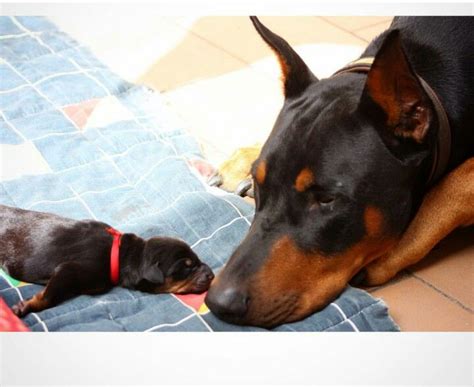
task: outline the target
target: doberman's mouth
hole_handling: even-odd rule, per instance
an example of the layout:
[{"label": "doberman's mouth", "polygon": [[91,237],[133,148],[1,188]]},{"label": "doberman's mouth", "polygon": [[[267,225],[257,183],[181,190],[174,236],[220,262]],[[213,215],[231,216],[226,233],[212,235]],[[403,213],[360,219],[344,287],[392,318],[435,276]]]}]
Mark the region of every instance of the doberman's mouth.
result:
[{"label": "doberman's mouth", "polygon": [[259,319],[258,325],[264,327],[268,328],[272,328],[284,323],[292,320],[291,317],[298,308],[298,302],[297,304],[298,297],[295,295],[289,295],[289,296],[275,300],[272,306],[272,309],[262,315]]},{"label": "doberman's mouth", "polygon": [[298,311],[299,305],[298,301],[299,297],[295,294],[290,294],[273,300],[269,300],[265,305],[264,309],[258,308],[252,308],[252,300],[247,300],[241,307],[237,307],[234,303],[234,308],[230,311],[219,307],[219,305],[215,304],[212,297],[206,299],[206,303],[214,314],[223,321],[238,325],[248,325],[262,327],[268,329],[273,328],[284,323],[294,321],[298,319],[295,313]]}]

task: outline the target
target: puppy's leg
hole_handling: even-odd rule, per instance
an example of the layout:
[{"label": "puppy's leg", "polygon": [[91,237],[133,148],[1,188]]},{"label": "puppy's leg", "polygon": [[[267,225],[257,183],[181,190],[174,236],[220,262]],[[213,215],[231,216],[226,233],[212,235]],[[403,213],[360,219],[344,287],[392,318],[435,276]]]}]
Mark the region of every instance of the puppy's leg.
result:
[{"label": "puppy's leg", "polygon": [[428,254],[435,245],[457,227],[470,225],[474,224],[474,158],[470,158],[448,175],[426,195],[418,212],[399,242],[385,257],[379,259],[365,267],[366,271],[365,284],[371,286],[382,284],[394,277],[401,270],[419,261]]},{"label": "puppy's leg", "polygon": [[44,290],[38,293],[29,300],[21,301],[12,308],[13,311],[17,316],[22,317],[31,312],[38,312],[56,305],[67,299],[80,294],[91,293],[93,289],[96,293],[100,290],[105,290],[105,286],[101,289],[94,285],[94,274],[87,270],[79,264],[72,262],[66,262],[59,265],[55,270],[52,276],[49,280]]}]

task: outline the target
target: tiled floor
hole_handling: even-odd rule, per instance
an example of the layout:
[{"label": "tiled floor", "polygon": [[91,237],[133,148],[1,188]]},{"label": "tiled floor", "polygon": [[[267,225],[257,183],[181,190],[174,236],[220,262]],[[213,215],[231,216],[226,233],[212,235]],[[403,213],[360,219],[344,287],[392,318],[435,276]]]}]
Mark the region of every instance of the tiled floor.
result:
[{"label": "tiled floor", "polygon": [[[124,12],[122,18],[115,16],[99,38],[93,33],[87,33],[58,16],[55,21],[62,27],[93,48],[97,55],[121,75],[133,81],[141,82],[163,92],[167,103],[186,123],[189,128],[200,141],[208,158],[216,164],[220,164],[238,147],[264,142],[271,129],[282,102],[278,65],[271,52],[257,35],[247,17],[233,17],[175,18],[150,15],[146,18],[132,17],[133,27],[122,33],[120,27],[121,19],[130,25],[130,16]],[[456,232],[444,241],[421,263],[411,268],[385,286],[369,290],[374,296],[383,298],[389,306],[392,315],[403,331],[474,331],[474,227]],[[392,18],[386,17],[261,17],[264,23],[291,43],[319,77],[327,76],[360,54],[369,41],[389,25]],[[100,20],[83,15],[90,25],[95,23],[98,30]]]},{"label": "tiled floor", "polygon": [[423,330],[440,331],[474,331],[474,226],[456,231],[443,241],[423,260],[410,268],[389,283],[379,288],[370,290],[373,295],[384,299],[389,306],[391,314],[402,330],[415,331]]}]

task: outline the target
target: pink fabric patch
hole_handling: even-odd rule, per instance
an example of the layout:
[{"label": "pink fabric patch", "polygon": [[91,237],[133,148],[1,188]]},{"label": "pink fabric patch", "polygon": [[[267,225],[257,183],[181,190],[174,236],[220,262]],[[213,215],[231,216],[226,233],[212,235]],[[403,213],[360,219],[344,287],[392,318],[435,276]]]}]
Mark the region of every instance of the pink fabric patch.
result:
[{"label": "pink fabric patch", "polygon": [[30,331],[26,326],[12,311],[5,303],[1,297],[0,300],[0,332],[19,332]]},{"label": "pink fabric patch", "polygon": [[188,163],[197,170],[199,174],[205,178],[209,178],[211,176],[216,172],[216,168],[211,164],[208,162],[204,160],[199,159],[195,159],[193,160],[189,160]]},{"label": "pink fabric patch", "polygon": [[88,119],[92,113],[99,102],[99,99],[93,99],[86,101],[84,101],[78,104],[70,105],[63,107],[64,112],[76,125],[79,129],[83,129],[86,124]]},{"label": "pink fabric patch", "polygon": [[199,294],[176,294],[175,296],[185,304],[191,307],[197,311],[199,311],[200,307],[204,303],[204,299],[207,293],[207,290],[206,292]]}]

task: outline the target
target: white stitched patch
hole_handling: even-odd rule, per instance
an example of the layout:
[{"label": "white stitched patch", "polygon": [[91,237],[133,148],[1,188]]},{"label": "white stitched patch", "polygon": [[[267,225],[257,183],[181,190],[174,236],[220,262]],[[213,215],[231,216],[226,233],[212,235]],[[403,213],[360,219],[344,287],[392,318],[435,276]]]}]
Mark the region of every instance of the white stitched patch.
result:
[{"label": "white stitched patch", "polygon": [[38,175],[52,172],[48,164],[37,149],[32,142],[28,141],[18,145],[0,144],[0,180],[4,181],[18,178],[24,175]]},{"label": "white stitched patch", "polygon": [[128,120],[133,120],[134,118],[133,114],[123,105],[119,102],[115,96],[109,96],[101,99],[87,120],[86,128],[100,127],[104,127],[115,122],[123,121]]}]

